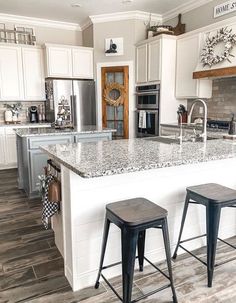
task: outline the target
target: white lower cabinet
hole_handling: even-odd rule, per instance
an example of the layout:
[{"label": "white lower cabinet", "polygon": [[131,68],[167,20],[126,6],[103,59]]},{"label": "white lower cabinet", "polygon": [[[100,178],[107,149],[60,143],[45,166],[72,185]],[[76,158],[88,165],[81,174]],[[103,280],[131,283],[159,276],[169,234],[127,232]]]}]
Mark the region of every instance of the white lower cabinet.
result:
[{"label": "white lower cabinet", "polygon": [[5,130],[2,128],[0,128],[0,168],[4,166],[5,164]]},{"label": "white lower cabinet", "polygon": [[16,168],[17,166],[17,157],[16,140],[16,136],[14,131],[13,128],[9,127],[1,127],[0,130],[0,169]]}]

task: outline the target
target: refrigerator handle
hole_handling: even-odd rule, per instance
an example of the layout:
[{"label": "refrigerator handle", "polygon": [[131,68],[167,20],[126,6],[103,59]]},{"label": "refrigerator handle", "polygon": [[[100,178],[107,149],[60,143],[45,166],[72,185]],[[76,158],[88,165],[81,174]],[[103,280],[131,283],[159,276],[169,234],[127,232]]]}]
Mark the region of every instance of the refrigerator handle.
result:
[{"label": "refrigerator handle", "polygon": [[70,95],[71,108],[72,122],[73,126],[77,126],[75,125],[76,123],[76,119],[75,106],[75,102],[76,96],[74,95]]}]

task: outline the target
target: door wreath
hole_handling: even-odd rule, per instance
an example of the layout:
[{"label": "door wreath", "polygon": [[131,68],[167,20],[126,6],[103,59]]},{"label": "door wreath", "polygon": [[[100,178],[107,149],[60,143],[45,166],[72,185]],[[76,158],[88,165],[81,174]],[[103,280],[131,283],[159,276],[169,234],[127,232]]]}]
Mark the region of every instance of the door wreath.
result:
[{"label": "door wreath", "polygon": [[122,85],[118,83],[114,82],[106,85],[106,87],[104,91],[104,98],[107,104],[108,104],[112,106],[116,106],[116,107],[124,104],[125,89],[123,85]]},{"label": "door wreath", "polygon": [[[207,37],[205,46],[201,55],[201,63],[202,61],[204,67],[208,65],[210,67],[226,60],[231,63],[230,58],[235,56],[231,54],[231,52],[233,48],[236,43],[236,34],[232,34],[232,29],[228,29],[227,27],[225,28],[221,28],[221,29],[217,31],[216,35],[211,37]],[[215,52],[215,48],[218,44],[223,42],[224,44],[224,49],[222,53],[220,54],[216,54]]]}]

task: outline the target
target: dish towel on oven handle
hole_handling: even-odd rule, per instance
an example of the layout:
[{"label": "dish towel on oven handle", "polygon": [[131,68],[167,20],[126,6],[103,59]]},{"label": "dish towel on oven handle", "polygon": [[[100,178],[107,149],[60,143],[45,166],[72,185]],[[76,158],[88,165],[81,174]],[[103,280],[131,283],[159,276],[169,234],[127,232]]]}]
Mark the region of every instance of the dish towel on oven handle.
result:
[{"label": "dish towel on oven handle", "polygon": [[46,178],[45,183],[45,191],[43,199],[42,218],[42,222],[46,230],[47,229],[49,228],[49,220],[52,216],[58,212],[60,208],[60,204],[57,202],[49,201],[48,197],[49,191],[49,187],[50,183],[54,180],[54,176],[50,175],[49,174]]},{"label": "dish towel on oven handle", "polygon": [[139,113],[139,128],[145,129],[146,127],[146,111],[144,110],[140,110]]}]

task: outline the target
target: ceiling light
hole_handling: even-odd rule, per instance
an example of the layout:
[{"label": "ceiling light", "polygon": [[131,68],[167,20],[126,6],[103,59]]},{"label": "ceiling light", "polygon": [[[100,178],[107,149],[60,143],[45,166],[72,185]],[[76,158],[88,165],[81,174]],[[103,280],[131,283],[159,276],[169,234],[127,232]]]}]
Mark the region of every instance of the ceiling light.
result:
[{"label": "ceiling light", "polygon": [[133,2],[133,0],[122,0],[123,5],[124,4]]},{"label": "ceiling light", "polygon": [[73,3],[72,2],[71,7],[76,8],[80,8],[82,6],[78,3]]}]

